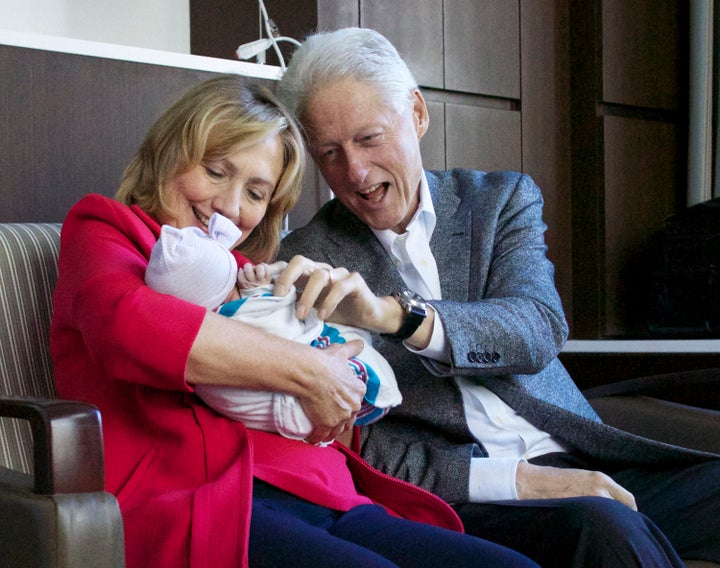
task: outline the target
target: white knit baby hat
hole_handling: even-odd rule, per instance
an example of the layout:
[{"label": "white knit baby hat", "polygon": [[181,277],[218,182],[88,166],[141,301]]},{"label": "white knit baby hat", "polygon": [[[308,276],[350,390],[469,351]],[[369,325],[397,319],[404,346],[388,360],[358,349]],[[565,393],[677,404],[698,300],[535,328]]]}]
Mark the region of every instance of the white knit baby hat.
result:
[{"label": "white knit baby hat", "polygon": [[144,281],[151,287],[160,293],[169,294],[209,309],[215,309],[222,303],[236,284],[238,269],[237,263],[230,250],[242,235],[241,231],[232,221],[215,212],[208,223],[208,235],[195,226],[179,229],[166,225],[162,227],[160,237],[152,250]]}]

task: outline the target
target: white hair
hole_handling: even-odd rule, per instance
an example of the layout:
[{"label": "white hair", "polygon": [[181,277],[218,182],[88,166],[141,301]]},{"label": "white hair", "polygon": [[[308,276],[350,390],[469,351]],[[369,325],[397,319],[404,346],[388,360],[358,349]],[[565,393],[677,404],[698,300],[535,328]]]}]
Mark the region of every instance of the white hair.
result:
[{"label": "white hair", "polygon": [[287,69],[278,86],[277,95],[292,114],[300,119],[314,93],[343,79],[349,78],[373,86],[385,102],[399,111],[404,109],[418,85],[408,67],[395,48],[386,38],[375,30],[363,28],[345,28],[335,31],[317,33],[309,36],[293,55]]}]

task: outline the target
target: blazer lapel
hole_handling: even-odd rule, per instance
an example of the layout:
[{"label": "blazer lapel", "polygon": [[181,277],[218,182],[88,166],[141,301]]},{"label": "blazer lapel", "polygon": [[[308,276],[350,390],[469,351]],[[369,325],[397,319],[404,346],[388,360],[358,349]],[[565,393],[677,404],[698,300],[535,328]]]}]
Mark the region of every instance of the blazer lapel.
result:
[{"label": "blazer lapel", "polygon": [[[429,187],[437,218],[436,226],[430,241],[430,248],[436,260],[443,299],[466,301],[469,293],[470,254],[457,255],[457,251],[471,251],[472,215],[470,209],[461,209],[461,201],[452,176],[438,177],[434,172],[426,171]],[[379,295],[387,295],[406,287],[390,257],[369,228],[343,206],[338,206],[329,225],[327,253],[330,263],[336,266],[344,266],[350,270],[360,273],[374,292]]]},{"label": "blazer lapel", "polygon": [[426,171],[428,183],[436,214],[436,226],[430,241],[430,246],[437,265],[443,299],[462,301],[468,300],[470,275],[470,253],[458,254],[458,251],[471,251],[472,215],[470,209],[462,209],[458,190],[455,186],[455,178],[447,174],[441,178],[433,172]]},{"label": "blazer lapel", "polygon": [[337,266],[343,266],[349,270],[357,272],[362,275],[369,287],[378,295],[389,295],[405,286],[390,257],[370,229],[340,204],[336,209],[327,235],[328,243],[326,251],[330,264]]}]

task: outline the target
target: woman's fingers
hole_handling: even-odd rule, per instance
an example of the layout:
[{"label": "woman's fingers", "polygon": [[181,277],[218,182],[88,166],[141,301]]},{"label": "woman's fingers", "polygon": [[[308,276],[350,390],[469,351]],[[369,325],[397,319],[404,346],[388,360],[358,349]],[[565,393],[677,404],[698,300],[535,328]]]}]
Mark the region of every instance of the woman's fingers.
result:
[{"label": "woman's fingers", "polygon": [[343,344],[334,344],[323,350],[322,355],[326,356],[326,370],[318,373],[313,390],[305,397],[301,397],[301,402],[310,420],[314,426],[314,430],[305,440],[314,444],[332,441],[353,426],[356,415],[359,410],[366,388],[365,384],[357,376],[348,364],[348,359],[359,354],[363,347],[362,341],[354,340]]}]

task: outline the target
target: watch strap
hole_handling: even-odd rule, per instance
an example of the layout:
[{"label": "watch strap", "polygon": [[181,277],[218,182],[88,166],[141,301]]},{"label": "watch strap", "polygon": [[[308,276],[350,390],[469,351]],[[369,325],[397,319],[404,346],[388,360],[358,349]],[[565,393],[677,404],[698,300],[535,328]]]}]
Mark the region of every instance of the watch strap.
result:
[{"label": "watch strap", "polygon": [[413,295],[418,297],[422,302],[423,306],[414,306],[406,301],[400,292],[392,294],[398,301],[405,312],[405,316],[400,328],[397,332],[390,334],[380,334],[383,338],[393,343],[399,343],[408,339],[416,332],[424,320],[427,314],[427,309],[424,304],[423,300],[413,293]]}]

